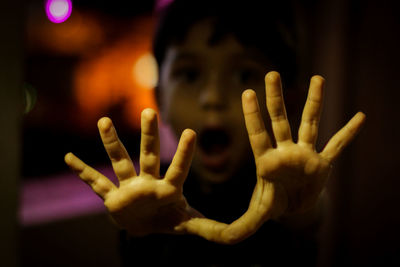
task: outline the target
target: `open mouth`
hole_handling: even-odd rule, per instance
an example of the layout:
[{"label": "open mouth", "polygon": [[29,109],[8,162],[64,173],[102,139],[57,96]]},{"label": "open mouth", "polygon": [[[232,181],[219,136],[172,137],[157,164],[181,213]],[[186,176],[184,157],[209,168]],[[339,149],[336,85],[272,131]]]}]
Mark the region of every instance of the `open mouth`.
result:
[{"label": "open mouth", "polygon": [[225,129],[217,128],[207,128],[202,131],[199,136],[199,140],[200,156],[202,163],[208,168],[215,170],[220,170],[224,168],[229,158],[229,149],[232,141],[229,133]]},{"label": "open mouth", "polygon": [[204,153],[209,154],[216,154],[221,153],[226,150],[229,146],[231,142],[229,134],[224,130],[220,129],[206,129],[200,133],[199,140],[199,144]]}]

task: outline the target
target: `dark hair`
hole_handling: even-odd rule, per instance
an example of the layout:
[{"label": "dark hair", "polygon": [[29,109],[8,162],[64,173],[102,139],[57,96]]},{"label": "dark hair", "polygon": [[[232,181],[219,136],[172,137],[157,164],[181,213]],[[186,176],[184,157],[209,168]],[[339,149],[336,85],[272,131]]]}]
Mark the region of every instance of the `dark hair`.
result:
[{"label": "dark hair", "polygon": [[153,42],[153,49],[154,55],[160,67],[163,62],[167,48],[172,44],[178,44],[184,41],[188,32],[193,25],[208,18],[212,18],[214,25],[214,31],[209,41],[211,45],[217,43],[226,35],[231,34],[244,46],[254,48],[263,53],[275,69],[282,73],[284,83],[287,88],[295,87],[298,73],[298,52],[296,47],[298,35],[295,29],[294,15],[287,1],[258,1],[252,0],[242,1],[210,0],[195,1],[183,0],[175,0],[170,4],[163,8],[158,13],[158,21]]}]

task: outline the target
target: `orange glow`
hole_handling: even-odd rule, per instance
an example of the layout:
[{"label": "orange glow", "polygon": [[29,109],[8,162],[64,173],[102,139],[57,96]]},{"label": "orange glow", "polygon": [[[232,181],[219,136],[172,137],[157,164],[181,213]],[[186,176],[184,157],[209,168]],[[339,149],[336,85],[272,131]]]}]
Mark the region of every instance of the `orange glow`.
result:
[{"label": "orange glow", "polygon": [[74,11],[69,19],[63,23],[59,24],[55,24],[47,20],[44,14],[41,16],[29,17],[27,25],[28,25],[27,34],[28,34],[29,46],[32,49],[43,49],[49,52],[55,52],[67,55],[73,55],[85,53],[100,45],[104,40],[104,34],[99,23],[94,16],[82,13],[75,9]]},{"label": "orange glow", "polygon": [[[155,73],[155,66],[151,64],[150,57],[152,21],[149,19],[141,19],[140,21],[136,21],[136,25],[141,25],[130,32],[119,41],[99,52],[95,53],[87,59],[82,61],[76,69],[74,81],[74,88],[75,94],[80,110],[78,119],[81,121],[83,126],[88,123],[94,123],[97,119],[110,113],[110,111],[117,106],[121,109],[125,121],[136,128],[140,128],[140,114],[143,109],[149,107],[156,108],[153,92],[154,81],[156,80]],[[141,69],[140,73],[134,75],[143,75],[139,79],[132,76],[133,66],[139,64]],[[139,59],[142,59],[142,63],[137,63]]]}]

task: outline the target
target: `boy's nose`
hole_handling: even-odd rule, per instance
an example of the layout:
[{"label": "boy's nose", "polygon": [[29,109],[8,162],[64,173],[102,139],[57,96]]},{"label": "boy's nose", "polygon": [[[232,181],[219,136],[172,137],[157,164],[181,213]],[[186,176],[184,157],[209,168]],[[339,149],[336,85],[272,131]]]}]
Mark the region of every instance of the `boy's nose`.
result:
[{"label": "boy's nose", "polygon": [[228,103],[228,99],[226,99],[224,92],[223,86],[221,86],[216,83],[210,83],[205,86],[205,87],[201,89],[201,92],[199,96],[199,102],[202,109],[207,110],[213,109],[216,110],[221,110],[226,108]]}]

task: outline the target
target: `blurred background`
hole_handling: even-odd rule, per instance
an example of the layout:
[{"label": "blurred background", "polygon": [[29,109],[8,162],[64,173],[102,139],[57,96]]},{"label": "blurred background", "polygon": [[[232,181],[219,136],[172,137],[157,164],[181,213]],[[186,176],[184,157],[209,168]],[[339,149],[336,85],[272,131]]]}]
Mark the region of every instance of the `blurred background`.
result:
[{"label": "blurred background", "polygon": [[[127,1],[56,0],[52,1],[32,0],[2,1],[0,12],[0,186],[1,190],[0,251],[2,266],[119,266],[118,244],[119,232],[109,221],[99,198],[85,185],[69,171],[63,161],[64,154],[71,151],[110,177],[114,177],[108,166],[108,159],[98,136],[96,124],[100,116],[111,116],[130,155],[139,155],[139,116],[142,109],[148,107],[156,108],[153,92],[157,79],[157,67],[151,52],[151,43],[154,26],[155,0]],[[400,266],[400,226],[398,156],[399,119],[400,5],[395,1],[316,1],[294,1],[303,18],[308,49],[307,62],[310,67],[310,74],[322,74],[327,80],[326,96],[320,136],[321,147],[356,111],[361,110],[367,114],[367,123],[361,134],[337,162],[328,190],[331,197],[327,222],[321,234],[320,266]],[[162,125],[162,160],[167,162],[174,150],[175,143],[166,126]]]}]

